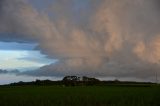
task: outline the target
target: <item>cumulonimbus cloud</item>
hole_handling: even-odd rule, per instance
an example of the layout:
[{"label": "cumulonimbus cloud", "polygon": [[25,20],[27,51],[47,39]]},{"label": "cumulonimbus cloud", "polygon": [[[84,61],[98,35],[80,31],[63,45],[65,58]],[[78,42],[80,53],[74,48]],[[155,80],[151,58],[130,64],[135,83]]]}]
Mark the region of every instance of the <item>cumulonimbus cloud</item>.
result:
[{"label": "cumulonimbus cloud", "polygon": [[154,72],[159,70],[160,54],[160,29],[159,31],[160,23],[160,12],[159,4],[158,0],[100,0],[102,1],[96,0],[88,0],[85,7],[86,11],[82,8],[78,9],[74,6],[78,4],[73,0],[57,0],[49,7],[45,11],[38,11],[32,6],[24,0],[1,0],[0,3],[1,8],[0,9],[0,33],[13,33],[6,36],[2,35],[0,37],[1,41],[34,42],[40,44],[35,48],[41,50],[41,52],[47,55],[51,58],[60,60],[57,63],[42,67],[40,69],[33,71],[25,72],[25,74],[34,75],[40,75],[44,76],[53,75],[51,76],[58,75],[74,74],[83,75],[106,76],[115,76],[147,78],[154,76]]}]

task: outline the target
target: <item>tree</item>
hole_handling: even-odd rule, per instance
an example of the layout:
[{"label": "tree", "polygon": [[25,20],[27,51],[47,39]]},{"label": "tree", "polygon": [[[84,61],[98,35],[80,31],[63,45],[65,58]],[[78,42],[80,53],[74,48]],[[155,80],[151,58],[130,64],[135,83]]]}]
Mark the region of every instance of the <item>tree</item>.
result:
[{"label": "tree", "polygon": [[63,81],[63,83],[67,86],[73,86],[78,85],[79,80],[80,82],[80,77],[74,76],[65,76],[62,81]]},{"label": "tree", "polygon": [[65,76],[62,81],[80,81],[80,77],[74,76]]}]

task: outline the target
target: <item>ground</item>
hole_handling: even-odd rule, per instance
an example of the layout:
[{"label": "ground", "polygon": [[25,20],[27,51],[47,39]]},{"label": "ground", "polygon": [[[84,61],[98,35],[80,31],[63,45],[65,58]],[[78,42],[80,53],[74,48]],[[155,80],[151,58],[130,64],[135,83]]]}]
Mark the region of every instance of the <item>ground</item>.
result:
[{"label": "ground", "polygon": [[126,86],[76,86],[72,87],[56,86],[4,86],[0,87],[0,106],[160,106],[160,86],[154,86],[146,87],[140,86],[142,87],[138,87],[130,86],[132,87]]}]

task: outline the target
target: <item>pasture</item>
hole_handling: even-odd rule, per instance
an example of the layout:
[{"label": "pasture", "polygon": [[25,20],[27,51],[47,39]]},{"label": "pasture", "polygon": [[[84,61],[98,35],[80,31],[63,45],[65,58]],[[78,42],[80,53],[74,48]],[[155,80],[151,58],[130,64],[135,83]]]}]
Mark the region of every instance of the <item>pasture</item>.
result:
[{"label": "pasture", "polygon": [[139,86],[141,87],[127,86],[76,86],[72,87],[54,86],[1,86],[0,89],[0,106],[160,106],[160,87],[158,86],[151,86],[147,87]]}]

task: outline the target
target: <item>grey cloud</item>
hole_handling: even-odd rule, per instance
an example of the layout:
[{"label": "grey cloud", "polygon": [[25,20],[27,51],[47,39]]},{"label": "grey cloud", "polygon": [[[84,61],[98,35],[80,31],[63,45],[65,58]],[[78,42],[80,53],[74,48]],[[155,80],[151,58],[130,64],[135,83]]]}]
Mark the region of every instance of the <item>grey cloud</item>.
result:
[{"label": "grey cloud", "polygon": [[0,68],[0,74],[7,73],[7,71],[5,70],[1,70]]},{"label": "grey cloud", "polygon": [[41,37],[46,36],[49,33],[53,31],[49,31],[52,29],[50,24],[51,24],[46,16],[42,14],[40,14],[29,4],[24,0],[12,0],[14,1],[8,0],[1,0],[0,3],[0,14],[0,32],[2,33],[0,36],[2,41],[17,41],[22,42],[37,41],[41,39],[40,37],[40,35],[42,35]]},{"label": "grey cloud", "polygon": [[4,70],[0,69],[0,74],[17,74],[21,73],[17,70],[10,70],[12,71]]},{"label": "grey cloud", "polygon": [[[37,70],[25,72],[22,74],[45,76],[50,76],[72,74],[84,75],[103,76],[107,76],[147,78],[154,76],[154,70],[159,72],[160,48],[160,29],[159,31],[160,23],[160,15],[159,11],[160,11],[159,5],[157,0],[100,0],[87,0],[85,10],[82,8],[76,10],[75,6],[77,3],[73,0],[57,0],[45,11],[40,12],[23,0],[16,0],[12,1],[8,0],[2,0],[0,3],[1,7],[0,10],[1,16],[0,23],[0,31],[4,33],[14,33],[6,37],[2,35],[0,37],[3,40],[10,38],[10,40],[17,40],[11,38],[16,38],[23,41],[36,41],[39,45],[35,48],[40,50],[49,57],[60,60],[57,63],[42,67]],[[75,13],[74,8],[76,11]]]},{"label": "grey cloud", "polygon": [[146,79],[150,78],[154,79],[156,71],[157,72],[159,72],[159,68],[158,64],[152,64],[142,61],[137,58],[139,61],[135,62],[135,60],[129,61],[120,61],[116,59],[117,60],[112,59],[114,60],[103,59],[105,58],[102,59],[98,57],[98,58],[93,59],[89,58],[79,58],[67,59],[61,60],[56,63],[41,67],[40,69],[29,71],[23,72],[20,74],[35,76],[57,76],[76,75],[80,75],[80,76],[84,75],[97,77],[108,77],[127,78],[137,78]]}]

